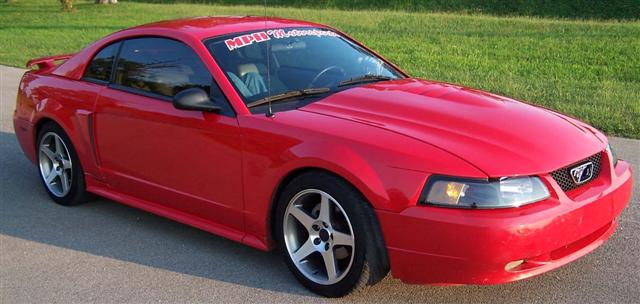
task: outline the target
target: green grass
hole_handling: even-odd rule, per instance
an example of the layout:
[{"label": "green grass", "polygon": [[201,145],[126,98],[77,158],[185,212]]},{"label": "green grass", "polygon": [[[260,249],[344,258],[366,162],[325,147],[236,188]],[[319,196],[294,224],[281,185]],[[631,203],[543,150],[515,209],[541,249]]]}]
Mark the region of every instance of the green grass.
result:
[{"label": "green grass", "polygon": [[[640,1],[635,0],[504,0],[267,0],[268,5],[286,7],[331,9],[354,10],[397,10],[409,12],[452,12],[466,14],[484,14],[506,16],[530,16],[579,19],[617,19],[638,20],[640,16]],[[264,0],[130,0],[130,1],[154,3],[191,3],[263,5]]]},{"label": "green grass", "polygon": [[[584,120],[611,135],[640,138],[640,22],[630,21],[557,20],[526,17],[500,17],[437,13],[411,13],[387,10],[377,11],[349,11],[330,9],[302,9],[277,6],[266,11],[270,15],[309,20],[331,25],[345,31],[391,60],[413,76],[467,85],[553,108]],[[123,2],[115,6],[102,6],[84,2],[77,3],[75,13],[60,13],[59,2],[51,0],[19,0],[13,4],[0,4],[0,64],[22,66],[29,58],[76,51],[99,38],[122,28],[158,20],[200,15],[219,15],[264,14],[264,8],[260,6],[228,6],[200,4],[161,4]]]}]

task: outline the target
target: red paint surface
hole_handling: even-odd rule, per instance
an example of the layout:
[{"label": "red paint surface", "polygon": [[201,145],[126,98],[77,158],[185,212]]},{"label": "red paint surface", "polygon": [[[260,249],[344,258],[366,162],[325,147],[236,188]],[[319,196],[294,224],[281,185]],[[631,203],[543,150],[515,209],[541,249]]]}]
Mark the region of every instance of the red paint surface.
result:
[{"label": "red paint surface", "polygon": [[[621,160],[615,169],[605,152],[600,176],[587,185],[564,194],[548,173],[606,149],[606,137],[590,126],[560,114],[497,95],[453,85],[413,79],[377,83],[345,90],[299,109],[281,112],[272,117],[250,113],[200,41],[207,37],[265,29],[265,19],[256,17],[232,18],[199,18],[155,23],[117,32],[83,49],[60,66],[26,73],[20,84],[14,121],[16,135],[26,156],[35,163],[35,138],[38,125],[47,119],[57,122],[69,135],[86,174],[88,190],[114,200],[164,216],[267,251],[272,245],[270,218],[273,198],[280,183],[291,174],[312,168],[333,172],[355,186],[376,210],[389,253],[393,275],[411,283],[492,284],[521,279],[559,267],[593,250],[614,232],[617,217],[630,199],[632,182],[629,164]],[[238,116],[228,117],[216,114],[176,110],[171,104],[80,80],[87,62],[103,46],[115,40],[144,35],[164,36],[184,42],[196,52],[225,94]],[[495,210],[467,210],[417,206],[419,193],[431,173],[478,178],[526,175],[539,175],[550,189],[550,199],[518,208]],[[324,26],[305,22],[268,18],[266,28]],[[505,272],[505,263],[521,259],[528,260],[521,267]]]}]

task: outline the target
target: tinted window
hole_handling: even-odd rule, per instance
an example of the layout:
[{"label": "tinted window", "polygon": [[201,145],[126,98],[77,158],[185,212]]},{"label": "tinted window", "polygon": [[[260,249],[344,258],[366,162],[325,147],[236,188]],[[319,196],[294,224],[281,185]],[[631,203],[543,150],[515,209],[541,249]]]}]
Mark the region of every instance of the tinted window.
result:
[{"label": "tinted window", "polygon": [[193,50],[185,44],[173,40],[161,38],[139,38],[125,41],[120,52],[117,67],[115,83],[121,85],[148,92],[170,97],[187,88],[199,87],[210,93],[212,77]]},{"label": "tinted window", "polygon": [[99,52],[95,56],[91,62],[85,73],[85,77],[97,80],[108,82],[110,79],[113,65],[113,61],[117,52],[120,43],[114,43],[104,48]]},{"label": "tinted window", "polygon": [[367,75],[373,75],[394,78],[402,78],[402,74],[371,53],[333,31],[317,28],[287,28],[262,31],[240,33],[209,39],[204,42],[212,55],[246,103],[265,98],[270,93],[274,95],[293,90],[298,90],[314,87],[325,87],[335,90],[342,81]]}]

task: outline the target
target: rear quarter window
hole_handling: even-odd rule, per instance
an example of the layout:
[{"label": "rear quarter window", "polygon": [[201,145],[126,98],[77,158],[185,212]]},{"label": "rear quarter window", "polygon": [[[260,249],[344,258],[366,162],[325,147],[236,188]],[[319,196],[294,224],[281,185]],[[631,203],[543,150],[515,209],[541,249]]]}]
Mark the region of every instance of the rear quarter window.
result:
[{"label": "rear quarter window", "polygon": [[113,65],[114,60],[120,44],[119,42],[110,45],[104,48],[95,55],[85,72],[84,78],[91,80],[96,80],[102,82],[108,82],[110,81]]}]

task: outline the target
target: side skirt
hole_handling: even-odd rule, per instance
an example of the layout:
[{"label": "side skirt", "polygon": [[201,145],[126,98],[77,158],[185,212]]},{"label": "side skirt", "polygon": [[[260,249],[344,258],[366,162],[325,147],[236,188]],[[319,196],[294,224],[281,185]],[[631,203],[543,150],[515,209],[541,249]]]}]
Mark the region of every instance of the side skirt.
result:
[{"label": "side skirt", "polygon": [[107,185],[93,178],[89,174],[85,174],[87,183],[87,191],[100,196],[129,206],[138,209],[188,225],[251,247],[264,251],[270,250],[266,244],[254,236],[245,234],[244,232],[221,225],[207,221],[195,216],[168,208],[159,204],[140,199],[126,194],[120,193],[112,189]]}]

